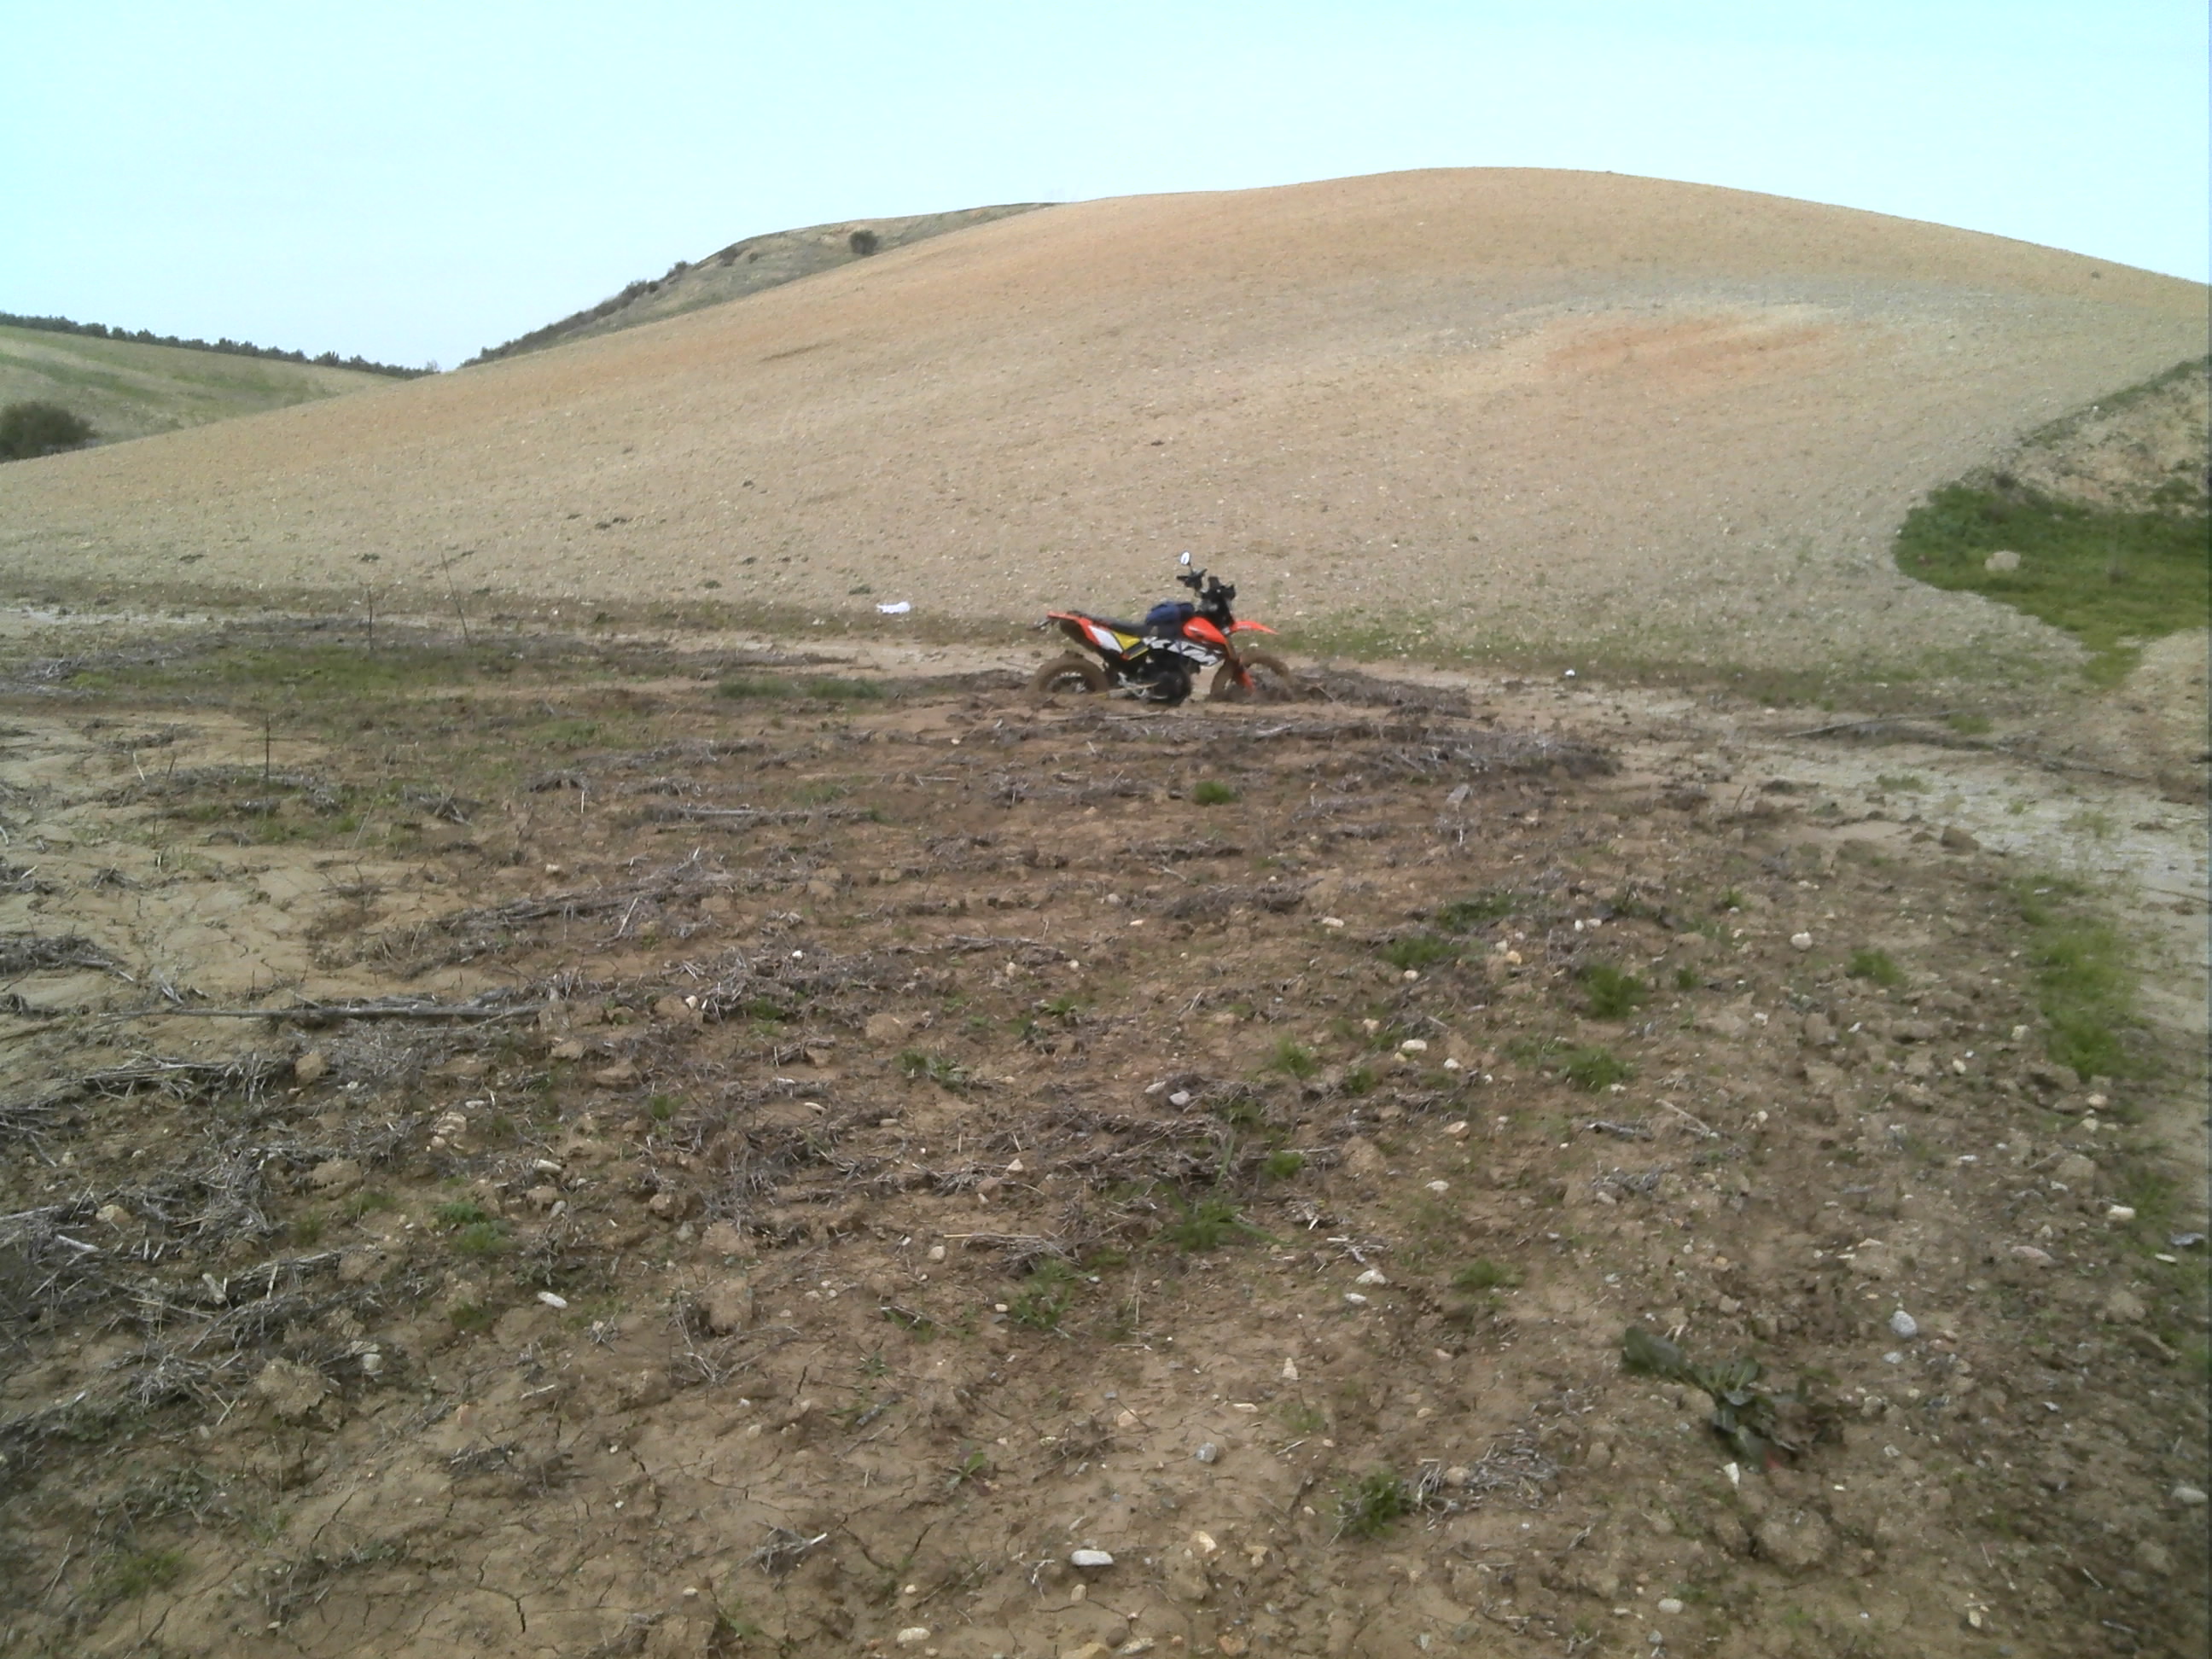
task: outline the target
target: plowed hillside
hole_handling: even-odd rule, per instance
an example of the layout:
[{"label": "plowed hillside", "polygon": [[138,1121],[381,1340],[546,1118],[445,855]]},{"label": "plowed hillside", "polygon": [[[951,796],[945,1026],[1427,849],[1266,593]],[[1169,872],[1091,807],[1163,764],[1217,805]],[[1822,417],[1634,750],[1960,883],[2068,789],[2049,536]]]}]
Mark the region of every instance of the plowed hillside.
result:
[{"label": "plowed hillside", "polygon": [[390,391],[0,471],[0,580],[298,592],[443,592],[446,577],[526,608],[690,599],[828,613],[904,598],[926,617],[1020,617],[1048,601],[1130,605],[1164,587],[1168,558],[1185,546],[1242,584],[1247,612],[1341,643],[1388,621],[1472,645],[1588,642],[1614,657],[1867,666],[2062,651],[2040,623],[1899,578],[1885,557],[1891,532],[1917,494],[1991,458],[2020,433],[2206,349],[2206,291],[2198,285],[1973,233],[1769,197],[1602,174],[1477,169],[1392,175],[1261,191],[1109,200],[1044,210],[915,246],[672,320]]}]

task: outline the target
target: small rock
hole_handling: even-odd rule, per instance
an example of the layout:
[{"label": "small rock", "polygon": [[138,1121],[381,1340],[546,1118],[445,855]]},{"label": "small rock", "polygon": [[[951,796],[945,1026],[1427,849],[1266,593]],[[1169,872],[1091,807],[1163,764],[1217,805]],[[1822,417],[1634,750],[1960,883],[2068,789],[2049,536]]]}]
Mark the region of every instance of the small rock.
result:
[{"label": "small rock", "polygon": [[1811,933],[1805,932],[1799,932],[1792,935],[1790,941],[1792,948],[1802,952],[1810,951],[1814,941]]},{"label": "small rock", "polygon": [[134,1218],[131,1212],[124,1206],[115,1203],[109,1203],[100,1207],[95,1212],[94,1219],[107,1226],[120,1227],[126,1225]]},{"label": "small rock", "polygon": [[1399,1047],[1401,1052],[1408,1054],[1420,1054],[1427,1052],[1428,1044],[1425,1040],[1419,1038],[1407,1038],[1401,1042]]},{"label": "small rock", "polygon": [[1167,1097],[1170,1103],[1179,1108],[1186,1107],[1189,1105],[1194,1097],[1188,1091],[1178,1090],[1169,1094]]},{"label": "small rock", "polygon": [[1344,1294],[1343,1299],[1346,1304],[1354,1307],[1363,1307],[1369,1304],[1369,1297],[1357,1292],[1347,1292]]},{"label": "small rock", "polygon": [[2015,1259],[2034,1267],[2049,1267],[2054,1265],[2055,1258],[2049,1253],[2038,1247],[2028,1245],[2014,1245],[2008,1253]]},{"label": "small rock", "polygon": [[2136,1220],[2137,1212],[2133,1207],[2116,1205],[2110,1207],[2106,1212],[2106,1219],[2116,1224],[2128,1223]]},{"label": "small rock", "polygon": [[568,1300],[556,1293],[550,1291],[540,1291],[537,1295],[537,1299],[540,1304],[556,1310],[565,1310],[569,1305]]},{"label": "small rock", "polygon": [[915,1646],[926,1642],[931,1635],[930,1627],[918,1626],[901,1629],[896,1633],[895,1641],[898,1646]]},{"label": "small rock", "polygon": [[744,1281],[732,1279],[715,1285],[701,1298],[700,1313],[714,1335],[727,1335],[746,1329],[753,1321],[754,1295],[750,1285]]},{"label": "small rock", "polygon": [[1425,1183],[1426,1190],[1434,1194],[1442,1195],[1449,1192],[1449,1182],[1442,1179],[1438,1179]]},{"label": "small rock", "polygon": [[1900,1309],[1893,1313],[1889,1321],[1889,1328],[1898,1337],[1909,1340],[1918,1334],[1919,1328],[1917,1320],[1908,1312]]},{"label": "small rock", "polygon": [[632,1060],[622,1060],[593,1073],[593,1081],[601,1086],[611,1088],[621,1087],[635,1082],[639,1075],[638,1068]]},{"label": "small rock", "polygon": [[2185,1484],[2173,1486],[2170,1494],[2172,1501],[2184,1507],[2202,1507],[2207,1504],[2207,1494],[2203,1490]]},{"label": "small rock", "polygon": [[2008,550],[1997,550],[1990,553],[1984,561],[1984,571],[1992,574],[2003,574],[2019,570],[2021,562],[2021,556],[2017,551]]},{"label": "small rock", "polygon": [[888,1043],[898,1042],[905,1036],[908,1023],[899,1017],[887,1012],[879,1012],[870,1016],[864,1024],[864,1035],[870,1042]]},{"label": "small rock", "polygon": [[320,1049],[311,1049],[295,1058],[292,1068],[295,1082],[303,1087],[311,1085],[328,1073],[330,1066],[327,1056]]},{"label": "small rock", "polygon": [[1389,1281],[1378,1269],[1368,1268],[1355,1278],[1354,1284],[1362,1285],[1378,1286],[1387,1285]]},{"label": "small rock", "polygon": [[652,1006],[651,1011],[654,1019],[667,1023],[700,1024],[702,1018],[695,1006],[675,995],[667,995],[656,1000]]},{"label": "small rock", "polygon": [[1343,919],[1334,916],[1324,916],[1321,919],[1320,925],[1327,928],[1341,929],[1346,925]]},{"label": "small rock", "polygon": [[1447,1125],[1444,1131],[1447,1135],[1456,1139],[1464,1137],[1469,1133],[1470,1126],[1468,1121],[1462,1120]]},{"label": "small rock", "polygon": [[1114,1565],[1114,1559],[1110,1553],[1092,1548],[1073,1550],[1069,1558],[1071,1565],[1079,1569],[1102,1569]]},{"label": "small rock", "polygon": [[362,1166],[357,1160],[348,1158],[332,1158],[319,1163],[309,1172],[309,1182],[319,1194],[328,1197],[341,1196],[360,1186],[363,1173]]},{"label": "small rock", "polygon": [[569,1036],[553,1045],[550,1052],[551,1059],[562,1061],[579,1061],[585,1058],[586,1048],[582,1040]]},{"label": "small rock", "polygon": [[2141,1298],[2130,1290],[2121,1286],[2112,1291],[2099,1308],[2098,1317],[2106,1322],[2137,1324],[2145,1318],[2148,1310]]},{"label": "small rock", "polygon": [[2083,1188],[2094,1186],[2100,1174],[2099,1167],[2094,1160],[2081,1153],[2069,1153],[2059,1160],[2052,1168],[2051,1178],[2071,1188]]},{"label": "small rock", "polygon": [[1834,1535],[1824,1518],[1814,1510],[1785,1511],[1777,1509],[1759,1525],[1754,1539],[1759,1553],[1786,1571],[1799,1571],[1816,1567],[1827,1559],[1834,1547]]},{"label": "small rock", "polygon": [[1282,1366],[1280,1375],[1283,1380],[1294,1382],[1299,1380],[1299,1373],[1294,1357],[1286,1357]]},{"label": "small rock", "polygon": [[1208,1442],[1200,1445],[1194,1455],[1196,1460],[1203,1464],[1211,1465],[1218,1462],[1220,1453],[1218,1446],[1213,1443]]},{"label": "small rock", "polygon": [[1979,850],[1980,843],[1972,835],[1954,826],[1944,826],[1938,838],[1939,845],[1945,850],[1962,853]]},{"label": "small rock", "polygon": [[1666,1597],[1658,1601],[1656,1604],[1657,1611],[1663,1614],[1673,1615],[1683,1613],[1685,1604],[1679,1600],[1672,1597]]},{"label": "small rock", "polygon": [[726,1221],[716,1221],[707,1227],[701,1240],[702,1248],[708,1255],[728,1256],[740,1255],[745,1252],[745,1243],[743,1232],[734,1224]]},{"label": "small rock", "polygon": [[1442,1478],[1445,1485],[1455,1489],[1464,1489],[1473,1478],[1472,1469],[1467,1466],[1452,1466],[1443,1470]]},{"label": "small rock", "polygon": [[318,1370],[284,1358],[270,1359],[256,1377],[254,1388],[280,1419],[294,1423],[306,1418],[332,1390],[332,1385]]},{"label": "small rock", "polygon": [[524,1195],[526,1202],[539,1210],[549,1210],[561,1200],[561,1194],[558,1188],[545,1183],[527,1189]]}]

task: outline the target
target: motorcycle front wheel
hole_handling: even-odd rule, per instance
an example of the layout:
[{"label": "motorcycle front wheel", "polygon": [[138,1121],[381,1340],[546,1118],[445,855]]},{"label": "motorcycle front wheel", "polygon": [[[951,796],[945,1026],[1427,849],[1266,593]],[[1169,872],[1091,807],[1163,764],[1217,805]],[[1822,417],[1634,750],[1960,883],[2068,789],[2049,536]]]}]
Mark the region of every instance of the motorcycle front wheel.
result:
[{"label": "motorcycle front wheel", "polygon": [[1255,653],[1243,656],[1242,661],[1254,684],[1249,691],[1238,684],[1234,670],[1225,661],[1216,669],[1208,687],[1208,699],[1213,701],[1241,702],[1245,701],[1279,702],[1296,700],[1301,694],[1287,665],[1273,653]]},{"label": "motorcycle front wheel", "polygon": [[1105,692],[1110,681],[1103,666],[1089,659],[1069,653],[1044,665],[1031,679],[1030,690],[1040,702],[1062,691],[1095,694]]}]

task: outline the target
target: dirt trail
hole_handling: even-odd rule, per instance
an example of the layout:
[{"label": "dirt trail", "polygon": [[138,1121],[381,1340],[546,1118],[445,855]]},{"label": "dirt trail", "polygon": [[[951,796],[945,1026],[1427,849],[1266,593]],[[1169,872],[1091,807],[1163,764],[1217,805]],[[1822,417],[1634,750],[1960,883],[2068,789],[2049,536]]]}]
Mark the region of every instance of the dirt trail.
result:
[{"label": "dirt trail", "polygon": [[[732,653],[442,659],[453,682],[300,706],[266,764],[233,646],[175,632],[147,646],[185,699],[129,692],[127,653],[14,692],[0,771],[10,1089],[0,1103],[0,1292],[15,1341],[0,1377],[0,1644],[27,1653],[733,1655],[750,1652],[1874,1655],[2181,1653],[2203,1646],[2204,1252],[2179,1125],[2203,1082],[2182,971],[2203,969],[2203,827],[2135,786],[1966,747],[1941,725],[1804,738],[1805,714],[1563,682],[1321,676],[1322,699],[1259,707],[1030,704],[1003,668],[799,664],[716,696]],[[2079,871],[2142,951],[2181,952],[2131,1052],[2157,1068],[2107,1085],[2048,1065],[2018,877]],[[1628,1328],[1672,1335],[1693,1366],[1753,1353],[1770,1371],[1720,1434],[1694,1382],[1623,1370]],[[194,1017],[252,1001],[371,1000],[381,1015],[309,1026]]]}]

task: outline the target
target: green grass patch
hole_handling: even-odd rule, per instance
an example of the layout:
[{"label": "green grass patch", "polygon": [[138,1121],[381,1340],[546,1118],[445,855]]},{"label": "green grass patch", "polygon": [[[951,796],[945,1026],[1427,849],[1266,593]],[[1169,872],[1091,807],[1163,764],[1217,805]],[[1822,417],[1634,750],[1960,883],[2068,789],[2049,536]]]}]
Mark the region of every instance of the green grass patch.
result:
[{"label": "green grass patch", "polygon": [[1455,1271],[1450,1281],[1453,1288],[1464,1292],[1474,1293],[1517,1286],[1523,1282],[1523,1274],[1517,1269],[1487,1258],[1479,1258]]},{"label": "green grass patch", "polygon": [[1595,1093],[1634,1077],[1633,1067],[1602,1046],[1574,1047],[1565,1054],[1559,1069],[1569,1082],[1586,1092]]},{"label": "green grass patch", "polygon": [[1185,1253],[1206,1253],[1229,1243],[1267,1238],[1265,1232],[1243,1220],[1237,1206],[1224,1200],[1212,1197],[1180,1208],[1180,1213],[1163,1229],[1161,1237]]},{"label": "green grass patch", "polygon": [[741,701],[783,699],[793,695],[793,687],[788,681],[772,677],[760,676],[738,676],[720,682],[716,688],[716,695],[726,699]]},{"label": "green grass patch", "polygon": [[1319,1061],[1313,1050],[1287,1036],[1278,1042],[1267,1062],[1267,1068],[1298,1079],[1312,1077],[1319,1068]]},{"label": "green grass patch", "polygon": [[[2208,519],[2202,508],[2123,513],[2061,501],[1999,480],[1984,488],[1957,483],[1939,490],[1908,514],[1894,545],[1895,562],[1903,574],[1941,589],[1977,592],[2072,634],[2092,654],[2087,674],[2094,684],[2114,684],[2135,665],[2142,644],[2172,632],[2208,625]],[[2018,568],[1993,571],[1985,567],[1990,556],[2001,550],[2018,554]]]},{"label": "green grass patch", "polygon": [[1650,994],[1643,981],[1609,964],[1597,963],[1583,969],[1580,976],[1590,1015],[1596,1018],[1626,1019],[1641,1007]]},{"label": "green grass patch", "polygon": [[1929,787],[1927,779],[1917,774],[1880,774],[1875,781],[1878,787],[1889,793],[1925,793]]},{"label": "green grass patch", "polygon": [[1305,1157],[1298,1152],[1285,1149],[1272,1152],[1261,1162],[1261,1171],[1267,1179],[1279,1181],[1293,1179],[1302,1172],[1305,1166]]},{"label": "green grass patch", "polygon": [[1863,947],[1854,951],[1845,969],[1849,976],[1866,980],[1880,987],[1894,988],[1905,983],[1905,976],[1903,971],[1887,952],[1875,948]]},{"label": "green grass patch", "polygon": [[799,686],[804,695],[817,701],[848,702],[884,701],[889,696],[885,687],[878,682],[836,677],[820,677],[802,681]]},{"label": "green grass patch", "polygon": [[1457,961],[1467,948],[1460,943],[1424,932],[1395,940],[1384,946],[1381,953],[1385,961],[1401,970],[1425,969],[1441,962]]},{"label": "green grass patch", "polygon": [[1039,1261],[1018,1293],[1009,1299],[1008,1316],[1015,1323],[1045,1333],[1058,1330],[1082,1277],[1066,1262],[1049,1256]]},{"label": "green grass patch", "polygon": [[1216,780],[1207,779],[1200,781],[1192,787],[1191,799],[1195,805],[1209,806],[1232,804],[1239,799],[1238,792],[1227,784]]},{"label": "green grass patch", "polygon": [[447,1202],[434,1207],[432,1217],[439,1225],[449,1228],[461,1228],[485,1223],[490,1219],[489,1212],[475,1201],[464,1200]]},{"label": "green grass patch", "polygon": [[2033,967],[2041,1011],[2046,1022],[2045,1048],[2050,1058],[2086,1077],[2100,1075],[2114,1079],[2144,1075],[2148,1061],[2132,1050],[2127,1039],[2137,1024],[2134,1011],[2136,977],[2123,935],[2106,920],[2067,902],[2082,892],[2075,884],[2023,880],[2013,886],[2022,919],[2032,931],[2027,957]]},{"label": "green grass patch", "polygon": [[1486,890],[1444,904],[1433,914],[1436,925],[1448,932],[1463,933],[1491,922],[1503,920],[1514,915],[1521,901],[1508,889]]},{"label": "green grass patch", "polygon": [[972,1079],[968,1068],[941,1054],[910,1049],[903,1051],[897,1056],[896,1064],[901,1074],[910,1080],[932,1082],[948,1091],[957,1092],[969,1087]]},{"label": "green grass patch", "polygon": [[182,1553],[173,1549],[122,1550],[110,1559],[99,1571],[94,1584],[94,1599],[104,1603],[135,1599],[155,1589],[167,1588],[183,1576],[186,1565]]}]

